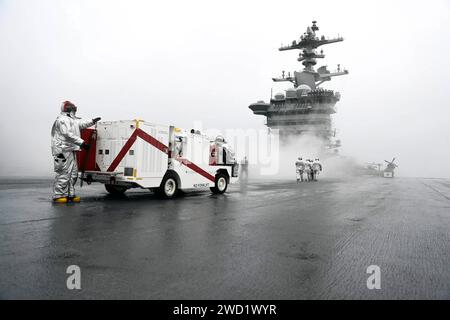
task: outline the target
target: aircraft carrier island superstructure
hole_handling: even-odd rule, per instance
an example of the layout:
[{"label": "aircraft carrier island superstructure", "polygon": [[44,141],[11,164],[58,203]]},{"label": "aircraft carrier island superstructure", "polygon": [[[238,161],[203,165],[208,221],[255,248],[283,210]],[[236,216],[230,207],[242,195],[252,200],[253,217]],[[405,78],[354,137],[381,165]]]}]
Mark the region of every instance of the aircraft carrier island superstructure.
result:
[{"label": "aircraft carrier island superstructure", "polygon": [[318,47],[328,44],[343,41],[342,37],[330,39],[315,34],[319,30],[315,20],[298,41],[294,40],[290,45],[280,47],[279,51],[301,49],[298,60],[304,66],[303,70],[287,74],[283,71],[281,77],[271,79],[275,82],[290,82],[294,85],[283,93],[278,93],[271,97],[270,103],[259,101],[250,105],[249,108],[257,115],[264,115],[267,119],[266,125],[272,129],[278,129],[281,139],[292,136],[307,135],[316,136],[324,140],[324,145],[329,148],[336,148],[340,146],[340,141],[336,139],[331,117],[336,112],[335,107],[336,102],[340,100],[340,94],[331,90],[324,89],[319,85],[335,76],[348,74],[347,70],[342,70],[338,64],[336,71],[330,72],[325,65],[315,70],[316,59],[325,57],[323,50],[317,51]]}]

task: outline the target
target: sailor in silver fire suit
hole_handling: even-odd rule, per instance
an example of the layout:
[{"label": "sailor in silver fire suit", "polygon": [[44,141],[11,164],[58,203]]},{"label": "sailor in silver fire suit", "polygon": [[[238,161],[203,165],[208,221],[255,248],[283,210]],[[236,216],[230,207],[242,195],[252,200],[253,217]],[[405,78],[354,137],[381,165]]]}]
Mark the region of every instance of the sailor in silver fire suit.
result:
[{"label": "sailor in silver fire suit", "polygon": [[299,157],[295,164],[296,168],[296,173],[297,183],[302,182],[304,181],[303,176],[304,170],[305,172],[305,163],[301,156]]},{"label": "sailor in silver fire suit", "polygon": [[318,158],[316,158],[313,163],[312,165],[313,173],[313,180],[316,181],[317,181],[317,177],[322,170],[322,165]]},{"label": "sailor in silver fire suit", "polygon": [[81,149],[89,150],[89,144],[81,139],[80,134],[80,130],[92,126],[102,118],[98,118],[83,121],[75,116],[77,108],[74,104],[69,101],[64,101],[61,107],[61,113],[54,122],[51,132],[52,141],[51,142],[51,147],[54,164],[55,178],[53,192],[53,201],[61,203],[65,203],[69,201],[79,202],[80,198],[76,196],[74,188],[78,175],[78,171],[75,152]]}]

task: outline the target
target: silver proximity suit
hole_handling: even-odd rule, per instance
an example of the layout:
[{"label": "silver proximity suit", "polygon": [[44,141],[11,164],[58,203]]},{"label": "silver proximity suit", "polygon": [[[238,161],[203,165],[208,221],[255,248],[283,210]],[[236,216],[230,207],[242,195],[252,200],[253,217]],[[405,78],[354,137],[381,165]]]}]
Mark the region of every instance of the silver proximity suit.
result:
[{"label": "silver proximity suit", "polygon": [[297,180],[299,180],[303,181],[303,175],[305,168],[305,163],[304,161],[299,159],[300,160],[297,160],[295,164],[296,168],[296,176]]},{"label": "silver proximity suit", "polygon": [[74,188],[78,175],[78,170],[75,152],[80,150],[80,146],[84,143],[80,136],[80,130],[94,125],[93,120],[87,120],[83,121],[75,117],[74,113],[70,113],[62,112],[57,118],[54,123],[51,131],[52,141],[51,146],[54,163],[55,178],[53,192],[53,199],[64,197],[72,197],[76,194]]},{"label": "silver proximity suit", "polygon": [[314,176],[313,174],[314,181],[315,180],[317,180],[317,176],[318,176],[320,171],[322,171],[322,165],[319,160],[315,160],[312,165],[313,171]]}]

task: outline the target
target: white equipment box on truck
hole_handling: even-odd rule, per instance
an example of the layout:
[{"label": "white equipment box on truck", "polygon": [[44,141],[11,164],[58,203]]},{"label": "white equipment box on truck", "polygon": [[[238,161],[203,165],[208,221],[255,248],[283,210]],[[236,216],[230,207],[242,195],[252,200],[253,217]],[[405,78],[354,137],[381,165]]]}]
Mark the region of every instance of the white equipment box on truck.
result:
[{"label": "white equipment box on truck", "polygon": [[[95,131],[91,129],[86,130],[92,130],[91,149],[80,153],[79,162],[94,162],[87,167],[80,164],[81,178],[88,183],[95,182],[104,183],[107,191],[113,194],[120,194],[131,188],[137,187],[152,189],[165,198],[173,198],[179,189],[201,188],[208,187],[215,193],[224,193],[227,189],[228,184],[235,182],[238,176],[238,165],[233,152],[220,135],[214,141],[194,130],[188,131],[172,126],[154,124],[139,120],[128,120],[126,121],[111,121],[99,122]],[[82,161],[83,157],[91,160]]]}]

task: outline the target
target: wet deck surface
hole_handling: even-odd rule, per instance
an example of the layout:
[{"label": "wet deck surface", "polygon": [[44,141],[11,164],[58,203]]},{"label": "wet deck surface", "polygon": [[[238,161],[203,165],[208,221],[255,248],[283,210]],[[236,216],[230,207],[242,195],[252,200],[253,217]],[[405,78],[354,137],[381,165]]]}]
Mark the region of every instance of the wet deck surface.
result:
[{"label": "wet deck surface", "polygon": [[[151,193],[131,192],[123,200],[108,197],[102,186],[88,186],[79,191],[84,200],[81,204],[55,205],[49,201],[51,181],[28,180],[0,182],[0,298],[88,299],[92,298],[207,299],[444,299],[450,299],[450,180],[436,179],[359,177],[347,180],[325,180],[297,185],[293,182],[253,182],[244,190],[238,185],[232,186],[227,194],[216,196],[207,191],[194,191],[176,199],[167,201],[156,199]],[[66,268],[73,264],[81,267],[82,290],[67,290],[66,285]],[[381,290],[368,290],[366,267],[377,264],[381,269]]]}]

